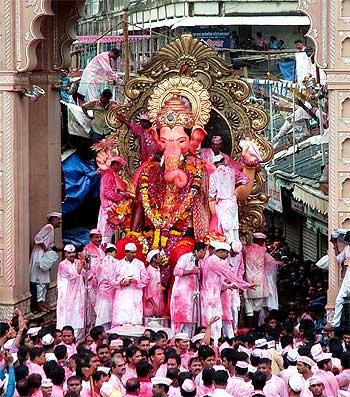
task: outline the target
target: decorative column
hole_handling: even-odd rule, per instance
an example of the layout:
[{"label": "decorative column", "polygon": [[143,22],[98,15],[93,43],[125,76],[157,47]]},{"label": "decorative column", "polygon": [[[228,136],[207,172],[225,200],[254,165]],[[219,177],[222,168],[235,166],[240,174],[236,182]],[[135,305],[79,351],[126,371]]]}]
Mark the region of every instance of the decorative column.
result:
[{"label": "decorative column", "polygon": [[[61,209],[60,106],[57,88],[61,68],[67,67],[70,61],[69,52],[70,46],[74,39],[74,27],[84,5],[85,0],[1,0],[0,5],[0,14],[3,22],[0,26],[0,101],[0,320],[9,320],[15,307],[20,307],[24,313],[29,312],[29,261],[33,238],[38,229],[46,222],[46,216],[48,212]],[[35,103],[23,95],[23,90],[31,88],[34,83],[45,90],[46,94]],[[56,272],[53,268],[52,275],[54,280]]]},{"label": "decorative column", "polygon": [[[330,236],[334,229],[341,228],[350,229],[350,0],[331,1],[325,0],[299,0],[299,9],[305,12],[312,19],[308,35],[316,44],[316,60],[320,67],[324,68],[327,75],[329,102],[329,195],[328,225]],[[329,281],[328,300],[327,304],[329,319],[333,318],[335,301],[341,282],[341,274],[340,267],[336,260],[332,244],[329,242]]]},{"label": "decorative column", "polygon": [[0,72],[0,211],[0,319],[10,318],[14,305],[19,305],[23,311],[28,312],[29,284],[28,280],[29,234],[29,211],[28,134],[28,101],[17,92],[17,85],[28,84],[30,76],[11,72]]}]

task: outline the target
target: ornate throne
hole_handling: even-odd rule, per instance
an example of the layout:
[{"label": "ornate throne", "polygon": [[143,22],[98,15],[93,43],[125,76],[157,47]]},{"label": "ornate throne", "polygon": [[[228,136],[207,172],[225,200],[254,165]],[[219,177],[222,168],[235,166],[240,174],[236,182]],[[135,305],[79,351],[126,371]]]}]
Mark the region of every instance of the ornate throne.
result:
[{"label": "ornate throne", "polygon": [[[125,87],[125,97],[130,100],[125,104],[116,107],[107,114],[107,122],[119,139],[118,151],[127,159],[126,172],[128,178],[132,177],[140,163],[140,147],[138,138],[129,132],[128,127],[117,119],[116,114],[123,113],[128,118],[138,119],[142,113],[148,112],[148,102],[150,97],[165,79],[172,77],[187,77],[199,81],[209,93],[212,106],[210,122],[217,123],[223,136],[225,147],[230,149],[230,155],[236,159],[240,153],[239,141],[247,136],[254,140],[259,147],[264,163],[270,161],[273,155],[272,146],[262,133],[268,124],[268,116],[261,106],[250,103],[251,89],[250,85],[239,77],[235,76],[232,69],[213,50],[190,34],[183,35],[156,53],[150,61],[144,65],[136,77],[130,80]],[[264,171],[259,171],[256,175],[253,191],[246,201],[240,205],[240,231],[243,236],[260,228],[264,222],[263,212],[267,197],[263,192],[264,182]],[[189,94],[184,86],[184,97]],[[213,135],[217,133],[213,128]]]}]

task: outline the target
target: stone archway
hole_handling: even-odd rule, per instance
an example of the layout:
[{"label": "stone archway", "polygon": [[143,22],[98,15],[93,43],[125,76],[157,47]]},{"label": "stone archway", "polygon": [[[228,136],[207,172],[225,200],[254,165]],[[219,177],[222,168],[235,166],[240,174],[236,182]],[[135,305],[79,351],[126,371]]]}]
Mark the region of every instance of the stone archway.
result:
[{"label": "stone archway", "polygon": [[[0,26],[0,35],[3,39],[0,43],[0,298],[0,319],[11,317],[14,306],[19,306],[24,312],[28,312],[29,284],[29,265],[30,243],[34,234],[43,223],[48,212],[59,209],[61,200],[60,185],[61,176],[60,163],[60,108],[58,96],[60,69],[69,65],[69,48],[74,39],[74,25],[80,16],[85,0],[2,0],[0,4],[0,13],[3,22]],[[40,86],[47,93],[37,101],[33,102],[23,95],[23,90],[34,84]]]},{"label": "stone archway", "polygon": [[[299,0],[299,9],[310,17],[311,23],[308,35],[316,44],[316,60],[319,66],[325,69],[327,76],[329,107],[329,199],[328,221],[329,235],[335,229],[349,227],[350,211],[349,197],[342,197],[342,182],[350,178],[348,158],[348,142],[346,138],[350,132],[350,117],[347,105],[350,97],[350,60],[348,56],[349,51],[347,46],[349,34],[350,18],[349,0],[336,1],[318,0]],[[330,243],[328,253],[330,259],[329,270],[328,311],[332,318],[335,300],[341,281],[341,273],[340,268],[336,260],[333,247]]]}]

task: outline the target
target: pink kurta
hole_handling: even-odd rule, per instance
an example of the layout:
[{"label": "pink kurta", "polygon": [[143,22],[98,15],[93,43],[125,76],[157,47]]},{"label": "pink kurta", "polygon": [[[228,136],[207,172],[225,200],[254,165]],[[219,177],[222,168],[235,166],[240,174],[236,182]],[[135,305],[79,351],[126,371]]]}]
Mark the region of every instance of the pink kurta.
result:
[{"label": "pink kurta", "polygon": [[250,283],[236,277],[231,270],[226,260],[221,259],[215,255],[211,255],[203,264],[201,296],[202,300],[202,304],[203,324],[207,324],[214,316],[218,316],[222,317],[223,313],[220,296],[224,283],[225,279],[229,281],[238,288],[242,289],[246,289],[250,287]]},{"label": "pink kurta", "polygon": [[234,397],[251,397],[252,393],[253,393],[254,389],[251,383],[249,382],[245,382],[243,378],[233,376],[228,379],[227,388],[226,386],[226,391]]},{"label": "pink kurta", "polygon": [[122,380],[125,385],[127,381],[127,380],[131,378],[137,378],[137,374],[136,369],[130,367],[129,364],[126,364],[126,371],[124,375],[122,376]]},{"label": "pink kurta", "polygon": [[96,308],[95,306],[96,314],[96,326],[111,323],[112,317],[113,301],[117,284],[117,276],[119,261],[110,255],[106,255],[102,262],[101,269],[101,273],[99,277],[99,282],[97,291]]},{"label": "pink kurta", "polygon": [[46,378],[46,375],[44,371],[43,366],[37,364],[30,361],[26,363],[26,365],[28,368],[28,375],[30,375],[36,373],[40,374],[43,377],[41,378]]},{"label": "pink kurta", "polygon": [[187,323],[191,323],[192,321],[193,295],[196,289],[196,283],[197,275],[184,275],[184,272],[195,268],[195,257],[193,253],[186,253],[179,258],[173,272],[175,278],[172,290],[170,305],[170,314],[172,323],[178,323],[182,324]]},{"label": "pink kurta", "polygon": [[337,396],[337,393],[339,389],[338,383],[333,373],[329,371],[325,371],[320,369],[317,369],[314,373],[314,375],[320,377],[324,382],[325,388],[324,393],[325,397]]},{"label": "pink kurta", "polygon": [[189,351],[186,352],[180,355],[181,361],[181,366],[187,370],[189,370],[188,365],[188,364],[190,360],[193,356],[193,353]]},{"label": "pink kurta", "polygon": [[341,390],[345,390],[347,391],[350,385],[350,369],[343,369],[343,370],[340,374],[336,375],[336,379]]},{"label": "pink kurta", "polygon": [[[221,301],[223,314],[222,319],[224,321],[233,321],[232,308],[234,306],[240,307],[240,301],[239,290],[238,288],[233,290],[228,288],[231,285],[228,283],[224,283],[221,295]],[[243,278],[244,268],[242,273],[241,267],[243,263],[241,254],[238,254],[234,257],[228,257],[229,267],[231,271],[240,282],[244,282]]]},{"label": "pink kurta", "polygon": [[141,147],[141,162],[143,163],[146,161],[157,152],[157,147],[156,142],[155,142],[149,129],[145,129],[141,127],[142,126],[133,121],[131,121],[130,125],[130,129],[132,133],[140,137]]},{"label": "pink kurta", "polygon": [[263,390],[266,395],[270,395],[267,393],[271,393],[271,394],[275,393],[280,397],[288,397],[289,395],[287,385],[284,381],[284,380],[275,375],[271,375],[273,376],[267,381],[265,386]]},{"label": "pink kurta", "polygon": [[[116,326],[124,324],[128,324],[138,325],[142,324],[143,308],[143,288],[146,287],[149,281],[149,277],[144,265],[141,261],[135,258],[131,263],[124,258],[119,263],[117,274],[117,279],[118,287],[115,294],[113,302],[113,309],[112,322],[113,326]],[[122,286],[121,282],[128,277],[131,277],[138,281],[127,286]]]},{"label": "pink kurta", "polygon": [[66,259],[59,263],[57,277],[57,288],[58,292],[57,303],[57,328],[61,330],[64,326],[69,325],[76,329],[80,329],[84,328],[85,306],[85,288],[82,273],[78,274],[77,269],[80,263],[77,259],[71,262]]},{"label": "pink kurta", "polygon": [[[243,279],[245,271],[245,269],[242,252],[241,252],[232,257],[229,257],[229,264],[231,268],[232,271],[238,279]],[[233,302],[232,303],[233,307],[240,308],[240,303],[241,303],[239,291],[238,289],[232,291],[233,298]]]},{"label": "pink kurta", "polygon": [[110,167],[106,170],[101,172],[100,187],[100,207],[98,219],[97,228],[100,230],[105,241],[103,242],[109,242],[113,234],[113,229],[108,222],[107,210],[114,204],[122,202],[125,198],[125,194],[123,194],[126,190],[126,184],[119,175],[114,172]]},{"label": "pink kurta", "polygon": [[64,393],[63,386],[54,385],[53,384],[52,389],[51,397],[64,397],[62,396],[66,393]]},{"label": "pink kurta", "polygon": [[215,389],[214,383],[212,386],[204,386],[206,385],[197,386],[197,396],[201,397],[207,395],[211,396]]},{"label": "pink kurta", "polygon": [[88,276],[89,280],[88,279],[89,291],[89,297],[91,304],[92,310],[95,310],[97,286],[98,284],[99,268],[105,255],[103,249],[98,246],[91,242],[84,247],[83,254],[91,254],[91,264]]},{"label": "pink kurta", "polygon": [[286,369],[284,369],[277,375],[280,377],[288,384],[289,379],[293,376],[299,374],[296,366],[290,366]]},{"label": "pink kurta", "polygon": [[269,293],[267,277],[265,266],[266,247],[257,245],[259,244],[253,244],[246,246],[243,251],[244,258],[246,270],[245,275],[246,280],[249,282],[257,285],[257,288],[254,290],[250,290],[246,291],[246,296],[253,299],[266,298],[268,297]]},{"label": "pink kurta", "polygon": [[164,296],[161,287],[160,273],[160,269],[154,268],[153,266],[149,265],[146,270],[148,274],[149,280],[149,284],[145,287],[143,299],[144,299],[144,317],[150,317],[155,316],[154,308],[150,301],[151,297],[153,299],[155,304],[157,308],[157,312],[160,316],[164,315]]},{"label": "pink kurta", "polygon": [[98,99],[102,90],[103,84],[108,80],[116,80],[116,75],[112,68],[111,64],[111,60],[109,57],[108,52],[102,52],[94,57],[87,65],[83,72],[79,86],[78,93],[84,96],[86,102],[94,99]]},{"label": "pink kurta", "polygon": [[181,392],[180,387],[174,387],[171,385],[170,384],[168,395],[168,397],[181,397]]},{"label": "pink kurta", "polygon": [[140,391],[139,395],[143,397],[152,397],[153,395],[153,384],[149,381],[140,380]]}]

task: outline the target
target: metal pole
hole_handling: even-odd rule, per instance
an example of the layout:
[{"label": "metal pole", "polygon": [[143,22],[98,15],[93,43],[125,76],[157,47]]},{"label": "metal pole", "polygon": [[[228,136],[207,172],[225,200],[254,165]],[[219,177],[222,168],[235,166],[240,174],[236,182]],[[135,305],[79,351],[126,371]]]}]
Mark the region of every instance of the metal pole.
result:
[{"label": "metal pole", "polygon": [[91,312],[89,292],[88,277],[88,272],[90,268],[91,258],[90,254],[86,254],[84,259],[85,263],[84,269],[81,271],[85,272],[83,274],[83,278],[85,289],[85,303],[86,307],[85,308],[84,325],[85,331],[85,335],[90,331],[91,323]]},{"label": "metal pole", "polygon": [[272,90],[271,81],[269,78],[269,100],[270,124],[270,140],[272,141],[274,137],[274,127],[273,110],[272,94]]},{"label": "metal pole", "polygon": [[[293,105],[293,127],[292,131],[293,131],[292,135],[293,139],[293,155],[292,159],[293,163],[292,168],[292,173],[293,177],[296,173],[295,160],[295,113],[296,109],[295,98],[295,91],[293,90],[294,86],[294,84],[292,84]],[[298,85],[296,83],[295,88],[296,91],[298,89]]]},{"label": "metal pole", "polygon": [[323,123],[323,119],[322,115],[323,111],[320,98],[318,94],[318,100],[319,118],[319,124],[321,140],[321,147],[322,161],[322,165],[323,167],[326,163],[325,158],[325,154],[324,145],[322,141],[322,137],[324,133]]},{"label": "metal pole", "polygon": [[124,59],[125,79],[125,84],[129,81],[130,77],[130,69],[129,48],[128,27],[128,11],[126,10],[123,15],[123,23],[124,49]]}]

